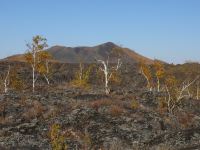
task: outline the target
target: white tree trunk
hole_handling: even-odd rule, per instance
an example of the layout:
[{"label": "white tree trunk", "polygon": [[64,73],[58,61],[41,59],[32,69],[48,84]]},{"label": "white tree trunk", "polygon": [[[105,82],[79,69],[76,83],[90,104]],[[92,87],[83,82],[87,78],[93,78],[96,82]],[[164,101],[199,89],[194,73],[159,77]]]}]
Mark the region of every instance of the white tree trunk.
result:
[{"label": "white tree trunk", "polygon": [[199,81],[197,84],[197,96],[196,97],[198,101],[199,98]]},{"label": "white tree trunk", "polygon": [[180,90],[178,98],[177,96],[177,101],[179,101],[187,95],[183,95],[184,91],[188,89],[191,85],[195,83],[195,82],[199,77],[198,75],[194,80],[185,85],[184,84],[181,90]]},{"label": "white tree trunk", "polygon": [[192,96],[188,87],[187,92],[190,99]]},{"label": "white tree trunk", "polygon": [[166,85],[167,95],[168,93],[168,98],[167,102],[168,112],[172,113],[171,112],[171,97],[168,87]]},{"label": "white tree trunk", "polygon": [[48,85],[50,84],[48,77],[44,74],[45,79]]},{"label": "white tree trunk", "polygon": [[157,91],[160,92],[160,81],[158,76],[157,79]]},{"label": "white tree trunk", "polygon": [[35,84],[37,80],[38,76],[39,75],[35,73],[39,71],[37,69],[37,65],[43,60],[39,60],[42,59],[37,55],[38,53],[43,51],[46,46],[47,48],[46,39],[38,35],[37,36],[33,37],[32,43],[30,45],[28,42],[27,46],[29,50],[28,51],[28,55],[32,55],[31,56],[30,58],[27,58],[28,63],[31,64],[32,70],[32,91],[34,94],[35,90]]},{"label": "white tree trunk", "polygon": [[4,83],[4,93],[7,93],[8,89],[7,90],[7,85],[8,84]]},{"label": "white tree trunk", "polygon": [[8,87],[7,87],[9,84],[9,80],[10,70],[10,66],[9,66],[6,77],[5,76],[4,85],[4,92],[7,93],[8,91]]},{"label": "white tree trunk", "polygon": [[142,74],[145,78],[147,82],[147,86],[149,89],[149,91],[152,91],[152,88],[150,82],[148,78],[145,74],[142,68],[141,67],[141,72]]},{"label": "white tree trunk", "polygon": [[[99,68],[104,72],[105,82],[105,93],[108,94],[110,93],[110,90],[109,85],[108,85],[113,73],[112,74],[112,70],[108,68],[109,63],[108,60],[106,62],[102,60],[97,60],[102,63],[103,67],[104,68]],[[121,64],[120,59],[118,59],[118,62],[116,67],[114,68],[113,69],[117,71],[121,66],[122,62]]]},{"label": "white tree trunk", "polygon": [[32,67],[32,91],[34,94],[35,90],[35,69],[36,68]]},{"label": "white tree trunk", "polygon": [[108,86],[108,81],[109,83],[108,79],[108,75],[107,68],[105,73],[104,71],[105,77],[105,93],[108,94],[110,93],[110,90]]},{"label": "white tree trunk", "polygon": [[83,68],[82,63],[79,64],[80,70],[79,75],[79,79],[82,80],[83,76]]},{"label": "white tree trunk", "polygon": [[111,73],[109,78],[108,76],[109,73],[108,68],[108,62],[106,65],[105,61],[102,61],[102,63],[104,67],[102,70],[103,70],[105,78],[105,93],[108,94],[110,93],[109,86],[108,88],[109,79],[110,78],[112,74]]},{"label": "white tree trunk", "polygon": [[33,59],[32,70],[32,91],[34,94],[35,90],[35,81],[36,83],[35,74],[36,60],[36,50],[33,50],[33,54],[31,55],[33,55]]},{"label": "white tree trunk", "polygon": [[46,60],[46,73],[43,74],[43,76],[44,76],[47,83],[49,86],[50,82],[48,77],[49,71],[49,62],[50,61]]}]

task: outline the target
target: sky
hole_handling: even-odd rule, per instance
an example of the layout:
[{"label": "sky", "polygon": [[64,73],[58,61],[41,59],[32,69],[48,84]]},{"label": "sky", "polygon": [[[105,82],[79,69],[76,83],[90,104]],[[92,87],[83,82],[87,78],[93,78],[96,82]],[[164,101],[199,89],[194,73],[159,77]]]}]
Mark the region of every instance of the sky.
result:
[{"label": "sky", "polygon": [[24,53],[26,50],[26,43],[31,41],[32,37],[36,35],[41,35],[47,38],[49,46],[59,45],[72,47],[77,46],[93,46],[110,41],[122,46],[130,48],[143,55],[153,59],[160,59],[170,63],[183,63],[186,61],[200,61],[200,0],[0,0],[0,59],[14,54]]}]

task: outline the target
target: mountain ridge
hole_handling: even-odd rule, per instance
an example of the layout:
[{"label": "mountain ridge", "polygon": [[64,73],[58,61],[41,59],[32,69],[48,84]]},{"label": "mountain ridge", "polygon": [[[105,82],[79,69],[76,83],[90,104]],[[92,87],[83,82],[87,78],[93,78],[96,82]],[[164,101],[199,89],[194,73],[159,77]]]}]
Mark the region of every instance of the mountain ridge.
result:
[{"label": "mountain ridge", "polygon": [[[47,49],[46,50],[52,55],[53,59],[59,62],[68,63],[78,63],[81,61],[85,63],[95,63],[97,58],[98,59],[105,60],[109,57],[110,62],[116,62],[116,59],[120,58],[123,62],[130,63],[134,63],[138,62],[143,61],[149,64],[153,63],[153,59],[152,61],[151,59],[141,55],[136,52],[135,51],[128,48],[123,48],[117,45],[112,42],[108,42],[94,46],[83,46],[73,47],[69,47],[58,45],[53,46]],[[10,56],[4,59],[4,60],[17,61],[25,61],[24,56],[23,54],[18,54],[16,55]]]}]

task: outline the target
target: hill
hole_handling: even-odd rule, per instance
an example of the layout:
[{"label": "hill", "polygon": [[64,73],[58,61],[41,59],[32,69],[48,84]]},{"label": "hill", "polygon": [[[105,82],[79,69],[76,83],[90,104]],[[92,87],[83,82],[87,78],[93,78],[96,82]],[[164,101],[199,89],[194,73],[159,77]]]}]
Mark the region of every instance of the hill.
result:
[{"label": "hill", "polygon": [[[85,63],[93,63],[97,60],[94,59],[99,59],[106,60],[108,57],[109,56],[110,61],[113,62],[118,58],[121,58],[123,62],[133,63],[138,62],[141,60],[145,61],[146,63],[151,64],[153,61],[150,59],[139,54],[132,50],[127,48],[123,48],[111,42],[108,42],[103,44],[92,47],[72,47],[58,46],[54,46],[46,50],[53,56],[53,58],[57,61],[68,63],[78,63],[81,61]],[[6,60],[17,61],[24,61],[24,56],[22,55],[16,55],[12,56],[5,58]]]}]

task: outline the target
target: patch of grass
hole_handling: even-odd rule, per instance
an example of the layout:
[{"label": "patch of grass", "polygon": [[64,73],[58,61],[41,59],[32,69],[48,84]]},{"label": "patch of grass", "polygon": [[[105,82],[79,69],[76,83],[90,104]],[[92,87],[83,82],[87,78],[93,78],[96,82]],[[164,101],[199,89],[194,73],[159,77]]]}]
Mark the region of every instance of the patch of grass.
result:
[{"label": "patch of grass", "polygon": [[25,119],[29,120],[42,116],[42,115],[44,111],[44,107],[40,102],[35,100],[32,104],[33,105],[29,108],[28,109],[27,111],[22,114],[22,115]]},{"label": "patch of grass", "polygon": [[122,108],[116,105],[112,105],[110,108],[110,114],[115,117],[118,116],[120,116],[124,111]]},{"label": "patch of grass", "polygon": [[53,150],[67,150],[67,145],[65,143],[65,139],[62,133],[61,128],[59,124],[53,124],[50,129],[50,133],[49,133],[51,144]]},{"label": "patch of grass", "polygon": [[193,121],[194,115],[193,114],[186,112],[188,113],[184,112],[180,112],[182,113],[177,114],[177,117],[181,128],[184,129],[191,127],[192,123],[193,125]]},{"label": "patch of grass", "polygon": [[160,114],[163,114],[167,112],[168,110],[167,109],[167,105],[166,100],[162,99],[159,99],[158,101],[158,105],[157,109]]},{"label": "patch of grass", "polygon": [[131,101],[131,109],[135,110],[139,108],[140,105],[138,101],[134,99],[134,100]]},{"label": "patch of grass", "polygon": [[96,100],[90,103],[90,107],[91,107],[96,110],[98,111],[99,108],[105,106],[110,106],[112,103],[112,101],[108,99],[99,99],[101,100]]}]

